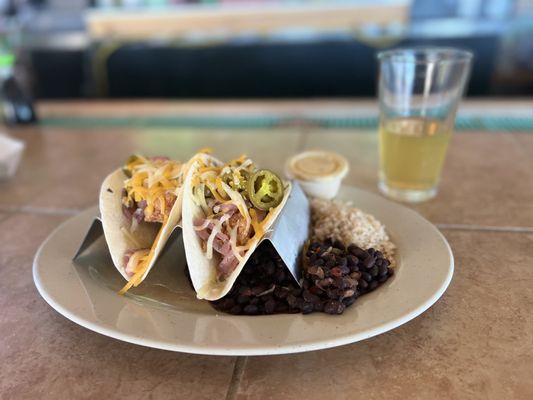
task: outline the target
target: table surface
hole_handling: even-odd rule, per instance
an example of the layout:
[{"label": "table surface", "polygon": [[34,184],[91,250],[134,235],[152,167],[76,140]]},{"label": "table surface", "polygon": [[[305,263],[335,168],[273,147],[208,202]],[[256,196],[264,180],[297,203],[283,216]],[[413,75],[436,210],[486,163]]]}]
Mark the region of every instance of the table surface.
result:
[{"label": "table surface", "polygon": [[[255,357],[216,357],[174,353],[128,344],[88,331],[60,316],[40,298],[32,282],[32,259],[39,245],[58,224],[96,202],[101,179],[131,153],[165,154],[184,159],[200,148],[210,145],[223,160],[246,151],[260,165],[282,172],[284,160],[293,153],[309,148],[333,149],[347,157],[352,165],[345,182],[376,193],[377,169],[376,131],[319,128],[304,124],[270,129],[175,128],[39,126],[9,130],[12,135],[25,141],[27,147],[16,178],[0,183],[0,270],[3,274],[0,283],[0,361],[0,399],[112,398],[145,399],[197,398],[202,399],[321,399],[329,397],[348,400],[362,395],[367,399],[533,399],[533,391],[533,183],[533,132],[457,132],[452,139],[438,198],[412,207],[440,228],[454,251],[456,266],[454,278],[445,295],[424,314],[397,329],[365,341],[328,350],[291,355]],[[317,113],[337,115],[351,111],[376,113],[374,102],[318,101],[289,102],[196,102],[44,103],[38,108],[42,117],[173,115],[241,115],[266,113],[286,113],[303,116]],[[461,110],[490,114],[515,115],[533,110],[533,102],[467,102]]]}]

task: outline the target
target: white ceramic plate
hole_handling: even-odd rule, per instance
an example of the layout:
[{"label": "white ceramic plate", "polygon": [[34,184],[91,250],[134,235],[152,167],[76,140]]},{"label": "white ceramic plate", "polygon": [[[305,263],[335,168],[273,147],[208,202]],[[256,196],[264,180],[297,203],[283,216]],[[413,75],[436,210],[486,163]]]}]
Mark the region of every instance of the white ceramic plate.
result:
[{"label": "white ceramic plate", "polygon": [[[398,263],[395,275],[375,291],[360,298],[339,317],[318,313],[307,315],[295,314],[264,316],[234,316],[218,313],[207,303],[197,300],[183,272],[178,268],[154,268],[145,282],[126,296],[120,296],[115,292],[125,283],[104,252],[80,259],[76,266],[71,260],[97,211],[92,208],[70,219],[57,228],[41,246],[35,257],[33,271],[35,285],[44,299],[58,312],[74,322],[96,332],[121,340],[150,347],[190,353],[224,355],[259,355],[291,353],[323,349],[355,342],[389,331],[420,315],[439,299],[451,281],[453,270],[453,256],[447,241],[434,226],[414,211],[376,195],[350,187],[343,187],[338,198],[351,201],[359,208],[374,215],[385,224],[398,249]],[[170,259],[183,257],[174,246],[162,256]]]}]

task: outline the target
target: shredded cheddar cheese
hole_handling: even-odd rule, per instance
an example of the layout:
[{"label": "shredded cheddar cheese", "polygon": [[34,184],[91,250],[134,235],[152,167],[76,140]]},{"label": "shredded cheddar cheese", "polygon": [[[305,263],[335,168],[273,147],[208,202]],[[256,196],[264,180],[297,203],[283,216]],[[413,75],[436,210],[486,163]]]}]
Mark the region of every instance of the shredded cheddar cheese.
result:
[{"label": "shredded cheddar cheese", "polygon": [[170,210],[167,210],[167,196],[171,195],[175,197],[177,188],[182,186],[183,180],[183,164],[178,161],[159,159],[147,159],[141,156],[135,156],[131,162],[127,163],[125,169],[131,173],[131,177],[125,181],[124,187],[127,195],[123,197],[123,204],[128,207],[132,205],[133,202],[138,203],[145,200],[146,204],[144,212],[145,217],[149,220],[157,208],[163,216]]}]

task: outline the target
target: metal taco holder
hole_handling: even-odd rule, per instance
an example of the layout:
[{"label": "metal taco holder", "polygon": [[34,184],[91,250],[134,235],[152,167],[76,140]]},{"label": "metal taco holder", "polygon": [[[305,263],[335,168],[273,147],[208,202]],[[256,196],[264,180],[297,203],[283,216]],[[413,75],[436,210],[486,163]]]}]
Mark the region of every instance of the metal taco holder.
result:
[{"label": "metal taco holder", "polygon": [[[263,241],[269,241],[284,263],[298,284],[300,284],[300,280],[299,255],[302,248],[309,235],[310,215],[309,201],[297,182],[293,180],[291,192],[283,209],[274,224],[266,233],[254,250],[254,253]],[[74,264],[83,253],[90,257],[91,252],[97,244],[95,244],[103,235],[103,231],[101,218],[97,215],[94,219],[73,258]],[[182,227],[179,223],[174,229],[162,250],[160,254],[164,253],[169,245],[176,245],[175,240],[182,241],[179,245],[183,246],[182,231]],[[153,267],[156,268],[160,262],[159,256]],[[106,241],[99,241],[100,245]]]}]

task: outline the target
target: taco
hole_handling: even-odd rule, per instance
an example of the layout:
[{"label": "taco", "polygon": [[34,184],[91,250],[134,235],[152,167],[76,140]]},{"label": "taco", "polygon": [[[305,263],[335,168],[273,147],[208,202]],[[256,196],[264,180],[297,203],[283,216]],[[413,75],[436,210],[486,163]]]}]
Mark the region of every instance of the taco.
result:
[{"label": "taco", "polygon": [[216,300],[228,293],[245,264],[261,240],[272,226],[286,202],[291,190],[290,183],[284,182],[272,171],[259,169],[246,155],[225,164],[207,154],[198,154],[191,163],[184,185],[182,220],[184,245],[192,283],[199,299]]},{"label": "taco", "polygon": [[146,277],[173,230],[181,219],[182,193],[187,164],[163,157],[147,158],[136,154],[128,159],[125,166],[108,175],[101,186],[99,205],[105,238],[114,264],[118,270],[128,282],[119,293],[123,294],[133,286],[140,284]]}]

